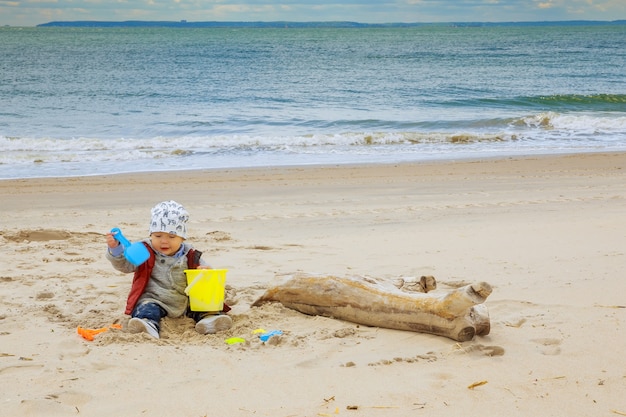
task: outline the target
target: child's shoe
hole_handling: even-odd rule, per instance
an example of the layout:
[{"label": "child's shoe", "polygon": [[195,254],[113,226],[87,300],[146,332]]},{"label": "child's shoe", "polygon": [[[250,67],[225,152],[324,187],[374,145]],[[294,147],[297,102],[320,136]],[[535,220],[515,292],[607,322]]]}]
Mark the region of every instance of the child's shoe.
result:
[{"label": "child's shoe", "polygon": [[150,321],[145,319],[135,318],[131,318],[128,323],[127,329],[131,333],[140,333],[144,332],[157,339],[160,338],[158,329],[154,323]]},{"label": "child's shoe", "polygon": [[197,322],[195,328],[198,333],[203,334],[212,334],[229,329],[232,325],[232,320],[230,316],[224,315],[212,315],[204,318]]}]

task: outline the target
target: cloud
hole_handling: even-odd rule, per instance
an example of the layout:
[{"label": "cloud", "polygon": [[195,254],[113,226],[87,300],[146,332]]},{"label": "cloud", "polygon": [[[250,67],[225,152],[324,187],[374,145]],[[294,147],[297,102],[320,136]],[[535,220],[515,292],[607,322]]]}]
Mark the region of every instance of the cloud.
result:
[{"label": "cloud", "polygon": [[542,9],[546,9],[554,7],[554,5],[551,1],[542,3],[541,2],[537,4],[538,8]]}]

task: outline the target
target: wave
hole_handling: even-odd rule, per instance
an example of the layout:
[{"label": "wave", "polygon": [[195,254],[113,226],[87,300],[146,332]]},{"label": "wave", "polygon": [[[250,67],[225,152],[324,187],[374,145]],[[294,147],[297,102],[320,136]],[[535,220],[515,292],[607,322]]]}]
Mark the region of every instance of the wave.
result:
[{"label": "wave", "polygon": [[553,95],[543,96],[523,97],[518,100],[522,103],[527,103],[531,105],[547,106],[555,110],[581,110],[604,111],[618,111],[625,112],[626,95],[622,94],[594,94],[590,95]]},{"label": "wave", "polygon": [[573,135],[586,135],[603,134],[612,136],[616,138],[623,138],[626,133],[626,114],[616,113],[607,113],[603,114],[591,113],[567,113],[545,112],[522,117],[514,120],[511,124],[514,126],[520,126],[526,128],[537,129],[545,131],[559,131]]},{"label": "wave", "polygon": [[410,152],[418,152],[423,149],[457,149],[462,146],[487,149],[497,144],[508,146],[560,147],[608,144],[612,146],[622,143],[626,133],[626,114],[612,112],[583,112],[575,113],[546,111],[505,119],[484,119],[414,124],[410,127],[403,123],[396,124],[394,129],[387,128],[359,129],[356,122],[352,130],[333,133],[321,132],[299,135],[235,134],[158,136],[147,138],[92,138],[88,137],[70,138],[42,138],[10,136],[0,136],[0,166],[33,164],[94,162],[159,161],[204,155],[225,157],[235,155],[242,157],[261,153],[286,155],[321,154],[331,152],[340,152],[344,154],[373,154],[390,151],[393,147]]},{"label": "wave", "polygon": [[456,100],[452,102],[445,102],[444,106],[450,106],[476,108],[482,108],[486,107],[497,108],[522,109],[538,109],[546,111],[575,111],[626,112],[626,95],[622,94],[592,94],[588,95],[572,94],[557,94],[553,95],[520,96],[511,98],[482,98],[466,100]]},{"label": "wave", "polygon": [[452,134],[436,132],[423,133],[411,132],[354,132],[338,134],[320,134],[284,137],[234,135],[196,137],[137,139],[136,140],[124,138],[103,140],[90,138],[83,138],[70,140],[48,138],[44,139],[7,137],[0,137],[0,147],[4,150],[0,157],[0,164],[66,162],[76,162],[88,159],[92,161],[127,161],[176,157],[198,154],[221,154],[267,152],[308,152],[315,148],[407,145],[430,144],[464,144],[484,142],[498,142],[516,139],[514,135],[496,134],[456,133]]}]

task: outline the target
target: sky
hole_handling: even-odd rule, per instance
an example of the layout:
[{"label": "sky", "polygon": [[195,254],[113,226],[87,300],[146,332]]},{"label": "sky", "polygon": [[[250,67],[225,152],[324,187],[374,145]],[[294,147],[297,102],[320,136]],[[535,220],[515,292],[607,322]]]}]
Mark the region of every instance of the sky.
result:
[{"label": "sky", "polygon": [[325,21],[350,21],[366,23],[420,22],[475,22],[591,20],[617,20],[626,19],[626,0],[365,0],[212,0],[0,0],[0,26],[33,26],[51,21],[95,20],[102,21],[142,20],[163,21]]}]

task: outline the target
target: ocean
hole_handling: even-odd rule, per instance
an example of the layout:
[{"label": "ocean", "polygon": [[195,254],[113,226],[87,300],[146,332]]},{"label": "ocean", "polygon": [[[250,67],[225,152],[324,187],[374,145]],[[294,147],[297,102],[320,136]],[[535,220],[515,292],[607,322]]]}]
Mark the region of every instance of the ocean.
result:
[{"label": "ocean", "polygon": [[0,179],[75,176],[172,170],[332,164],[382,163],[626,150],[626,25],[578,25],[460,27],[432,26],[401,28],[143,28],[1,27],[0,37]]}]

